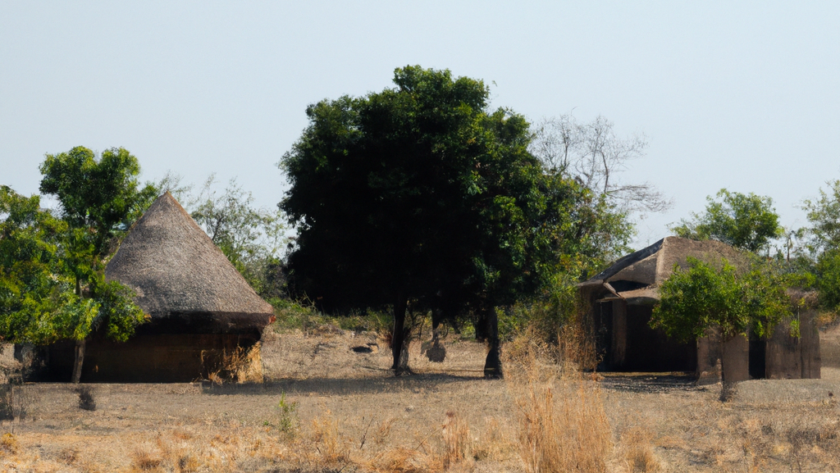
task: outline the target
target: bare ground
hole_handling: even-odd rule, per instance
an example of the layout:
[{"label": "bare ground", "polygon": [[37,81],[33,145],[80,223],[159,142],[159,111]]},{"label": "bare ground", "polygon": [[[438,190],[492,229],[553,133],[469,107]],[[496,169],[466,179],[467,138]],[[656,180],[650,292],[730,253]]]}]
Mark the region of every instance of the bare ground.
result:
[{"label": "bare ground", "polygon": [[[14,388],[15,421],[3,421],[0,442],[0,464],[4,471],[275,471],[279,472],[364,471],[527,471],[519,446],[520,411],[515,400],[518,387],[509,382],[480,379],[485,353],[483,345],[451,339],[447,341],[447,360],[433,364],[424,357],[422,343],[412,343],[410,356],[415,375],[396,379],[389,373],[390,357],[386,342],[374,334],[348,332],[327,328],[316,334],[291,333],[267,337],[261,350],[266,382],[260,385],[166,384],[91,384],[96,410],[80,410],[78,393],[67,384],[29,384]],[[823,380],[755,381],[740,383],[733,401],[720,403],[718,386],[696,387],[686,378],[669,374],[608,376],[586,384],[601,393],[612,435],[613,449],[603,452],[609,471],[840,471],[840,418],[836,399],[840,394],[840,330],[834,329],[822,335]],[[295,407],[284,415],[278,404],[282,401]]]}]

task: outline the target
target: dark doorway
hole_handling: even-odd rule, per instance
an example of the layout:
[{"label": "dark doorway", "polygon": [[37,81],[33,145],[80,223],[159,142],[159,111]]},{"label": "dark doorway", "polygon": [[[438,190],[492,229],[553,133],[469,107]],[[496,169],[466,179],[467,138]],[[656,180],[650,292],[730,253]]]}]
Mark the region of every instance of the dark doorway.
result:
[{"label": "dark doorway", "polygon": [[758,339],[752,340],[749,341],[749,376],[753,379],[762,379],[766,377],[766,341]]},{"label": "dark doorway", "polygon": [[596,303],[594,311],[594,324],[597,356],[599,357],[599,363],[597,367],[598,371],[607,371],[611,370],[612,358],[612,351],[611,349],[613,324],[612,301]]}]

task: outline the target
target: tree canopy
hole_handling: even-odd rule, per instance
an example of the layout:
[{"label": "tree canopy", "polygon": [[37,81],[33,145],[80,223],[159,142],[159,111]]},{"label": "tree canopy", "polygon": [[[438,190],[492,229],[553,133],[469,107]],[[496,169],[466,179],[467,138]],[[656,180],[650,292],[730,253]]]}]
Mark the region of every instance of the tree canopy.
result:
[{"label": "tree canopy", "polygon": [[751,270],[740,273],[724,258],[718,264],[708,263],[689,256],[687,270],[676,267],[674,273],[659,287],[661,299],[654,309],[651,324],[654,328],[661,327],[668,335],[684,341],[703,337],[707,328],[718,328],[725,339],[746,334],[749,329],[760,337],[770,334],[775,326],[785,317],[791,315],[791,301],[786,292],[787,285],[782,276],[773,272],[771,268],[758,264]]},{"label": "tree canopy", "polygon": [[47,155],[40,167],[43,177],[40,188],[42,193],[57,196],[60,206],[59,219],[39,208],[39,198],[23,198],[7,188],[2,192],[7,216],[2,224],[7,235],[2,242],[17,258],[3,261],[5,295],[21,301],[3,306],[2,336],[11,341],[47,344],[60,339],[76,339],[76,358],[72,380],[79,383],[86,339],[97,331],[114,340],[124,341],[133,334],[136,326],[145,321],[145,315],[133,302],[133,291],[115,281],[107,282],[104,278],[104,262],[114,242],[144,210],[156,195],[152,186],[138,187],[139,162],[127,150],[120,148],[105,150],[99,159],[88,148],[76,147],[65,153]]},{"label": "tree canopy", "polygon": [[133,292],[116,282],[105,282],[101,274],[92,273],[86,281],[84,294],[76,290],[76,278],[65,257],[67,250],[68,224],[40,208],[39,196],[23,197],[5,186],[0,189],[0,242],[0,334],[5,340],[17,343],[28,342],[42,346],[62,339],[83,340],[99,327],[103,328],[106,336],[117,341],[125,341],[133,332],[136,325],[144,320],[144,314],[131,300]]},{"label": "tree canopy", "polygon": [[695,239],[714,239],[728,244],[734,247],[754,252],[767,249],[771,240],[782,235],[782,228],[779,223],[779,217],[772,205],[772,201],[770,197],[756,195],[752,193],[743,194],[722,189],[716,194],[719,201],[707,196],[708,203],[703,214],[692,213],[692,220],[681,220],[680,224],[671,228],[677,236]]},{"label": "tree canopy", "polygon": [[109,241],[126,231],[132,222],[139,218],[156,196],[155,188],[149,184],[139,189],[138,175],[141,169],[136,158],[123,148],[114,148],[103,151],[98,160],[93,151],[83,147],[76,147],[67,152],[47,156],[40,168],[43,178],[39,188],[43,194],[56,196],[61,206],[61,217],[72,228],[86,229],[85,239],[92,247],[92,255],[100,257],[105,255]]},{"label": "tree canopy", "polygon": [[424,309],[441,309],[450,314],[488,311],[498,304],[513,301],[518,294],[535,290],[553,270],[552,234],[556,226],[565,223],[555,207],[581,190],[568,180],[545,176],[538,161],[528,151],[530,135],[527,120],[507,109],[488,110],[489,91],[483,82],[465,77],[453,78],[450,72],[412,66],[395,70],[394,87],[359,98],[347,97],[319,102],[307,108],[309,126],[280,163],[292,185],[280,206],[300,229],[294,250],[288,257],[291,290],[308,296],[329,311],[391,305],[395,313],[395,368],[399,368],[400,322],[409,301]]}]

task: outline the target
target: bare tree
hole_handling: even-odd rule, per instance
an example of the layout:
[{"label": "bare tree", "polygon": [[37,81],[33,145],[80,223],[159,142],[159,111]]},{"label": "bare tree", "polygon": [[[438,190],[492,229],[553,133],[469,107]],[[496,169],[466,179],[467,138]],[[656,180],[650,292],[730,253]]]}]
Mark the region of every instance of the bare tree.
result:
[{"label": "bare tree", "polygon": [[573,179],[597,195],[604,195],[620,209],[627,212],[661,212],[670,207],[671,201],[667,199],[649,183],[627,184],[618,179],[619,173],[626,170],[629,161],[643,156],[648,145],[643,134],[624,138],[617,136],[613,128],[613,123],[601,116],[589,123],[580,123],[572,114],[545,119],[538,124],[531,146],[531,152],[544,163],[549,172]]}]

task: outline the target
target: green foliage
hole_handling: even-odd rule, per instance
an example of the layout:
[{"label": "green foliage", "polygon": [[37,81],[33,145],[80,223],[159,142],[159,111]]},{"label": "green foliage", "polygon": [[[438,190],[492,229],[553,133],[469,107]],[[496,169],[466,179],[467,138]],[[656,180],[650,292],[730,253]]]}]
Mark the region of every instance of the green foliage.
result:
[{"label": "green foliage", "polygon": [[726,339],[739,335],[746,335],[749,329],[759,336],[769,335],[777,324],[792,314],[790,297],[786,294],[787,280],[769,267],[756,262],[751,270],[741,274],[724,258],[717,264],[712,264],[688,257],[688,269],[681,269],[676,265],[673,273],[660,287],[660,301],[654,309],[650,324],[654,328],[661,328],[670,336],[685,341],[702,337],[708,328],[718,328]]},{"label": "green foliage", "polygon": [[0,337],[16,343],[29,342],[42,345],[62,339],[85,340],[100,328],[108,338],[124,341],[133,334],[136,326],[147,318],[133,302],[134,292],[116,282],[105,282],[103,260],[112,249],[112,243],[118,239],[154,198],[154,188],[150,186],[138,190],[139,165],[135,157],[123,148],[106,150],[98,160],[92,151],[78,146],[65,154],[48,155],[40,167],[43,177],[40,188],[43,193],[57,196],[60,204],[60,220],[40,208],[40,198],[19,196],[6,186],[0,189],[0,287]]},{"label": "green foliage", "polygon": [[328,326],[338,327],[343,330],[366,331],[381,333],[387,332],[393,323],[392,316],[387,311],[367,310],[363,313],[344,314],[340,316],[331,316],[318,311],[312,302],[300,301],[294,301],[287,298],[272,298],[267,301],[275,307],[276,320],[273,325],[274,331],[281,332],[293,330],[300,330],[306,333],[316,332]]},{"label": "green foliage", "polygon": [[145,322],[148,316],[134,303],[133,299],[136,295],[134,291],[116,281],[105,281],[103,275],[100,273],[90,280],[91,294],[93,298],[99,305],[99,311],[91,326],[96,328],[101,326],[105,327],[105,334],[109,339],[120,342],[125,342],[133,335],[137,325]]},{"label": "green foliage", "polygon": [[68,152],[47,156],[40,168],[43,178],[39,187],[42,193],[56,196],[60,202],[62,219],[66,221],[71,229],[85,230],[73,236],[74,245],[78,250],[96,257],[105,257],[111,239],[121,236],[142,213],[156,196],[154,187],[148,185],[138,191],[138,177],[140,169],[137,159],[123,148],[114,148],[104,151],[98,160],[92,151],[83,147],[75,147]]},{"label": "green foliage", "polygon": [[285,392],[283,392],[277,407],[278,407],[279,413],[277,427],[280,433],[290,438],[296,437],[299,424],[297,413],[298,402],[289,402],[286,398]]},{"label": "green foliage", "polygon": [[840,248],[833,248],[822,252],[818,258],[815,270],[816,274],[815,280],[819,293],[819,297],[820,305],[826,309],[836,313],[840,312]]},{"label": "green foliage", "polygon": [[812,240],[809,246],[813,253],[818,253],[827,250],[840,248],[840,180],[828,181],[829,188],[827,192],[820,188],[820,197],[816,200],[808,200],[804,202],[803,208],[807,213],[807,217],[811,225],[810,232]]},{"label": "green foliage", "polygon": [[734,247],[756,252],[766,249],[772,239],[782,236],[782,229],[778,222],[779,218],[772,206],[772,198],[751,194],[732,193],[723,188],[717,195],[719,201],[707,197],[708,202],[705,213],[701,215],[692,212],[692,221],[682,220],[679,225],[671,228],[677,236],[695,239],[712,239],[724,242]]},{"label": "green foliage", "polygon": [[531,336],[540,336],[544,341],[554,342],[562,328],[577,319],[581,312],[578,283],[602,270],[611,262],[632,251],[628,246],[634,228],[624,212],[620,211],[603,195],[593,198],[591,191],[566,184],[570,193],[565,200],[546,213],[556,215],[556,224],[543,226],[542,230],[550,243],[546,245],[554,258],[545,257],[546,266],[543,272],[545,276],[539,290],[534,294],[519,298],[514,304],[499,311],[500,334],[506,339],[510,339],[527,327]]},{"label": "green foliage", "polygon": [[449,72],[409,67],[395,70],[395,87],[359,98],[345,97],[312,105],[306,110],[310,125],[281,162],[292,186],[281,206],[300,230],[296,245],[288,260],[292,293],[308,296],[326,310],[347,313],[359,308],[392,306],[399,297],[416,302],[417,309],[439,309],[447,316],[487,311],[535,293],[553,281],[559,268],[576,262],[559,263],[562,254],[570,260],[601,253],[605,241],[626,242],[630,226],[616,213],[614,222],[599,220],[608,204],[593,197],[592,193],[565,176],[548,173],[528,151],[530,134],[526,120],[507,109],[488,110],[489,91],[482,81],[463,77],[453,78]]},{"label": "green foliage", "polygon": [[104,151],[98,160],[92,151],[83,147],[75,147],[68,152],[47,156],[40,168],[43,177],[40,188],[43,193],[56,196],[59,200],[61,218],[67,225],[67,230],[62,236],[60,244],[62,251],[60,257],[64,272],[75,277],[75,294],[87,309],[59,313],[53,318],[52,331],[60,338],[71,338],[82,340],[101,327],[109,338],[124,341],[133,334],[136,325],[146,320],[143,312],[131,301],[134,292],[116,282],[104,282],[104,259],[115,249],[114,245],[156,197],[156,189],[149,184],[138,190],[139,163],[137,159],[123,148],[114,148]]},{"label": "green foliage", "polygon": [[807,217],[811,225],[807,229],[805,251],[799,251],[796,255],[796,261],[800,273],[805,274],[810,273],[810,286],[802,286],[817,288],[819,295],[819,305],[829,315],[836,316],[840,311],[840,180],[828,181],[828,190],[820,189],[820,195],[818,199],[805,201],[803,207],[807,213]]},{"label": "green foliage", "polygon": [[22,197],[5,186],[0,188],[0,249],[0,337],[16,343],[29,342],[42,345],[62,339],[84,340],[99,326],[105,327],[106,335],[115,340],[124,340],[133,333],[134,327],[145,319],[145,314],[131,301],[132,291],[115,282],[106,283],[98,273],[89,273],[89,284],[84,297],[76,288],[75,271],[68,267],[66,256],[72,254],[75,232],[70,231],[66,222],[56,219],[48,212],[40,209],[38,196]]}]

